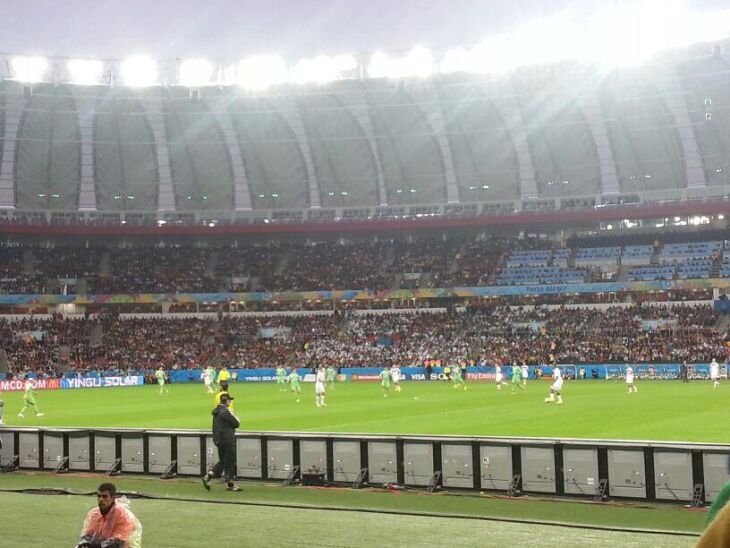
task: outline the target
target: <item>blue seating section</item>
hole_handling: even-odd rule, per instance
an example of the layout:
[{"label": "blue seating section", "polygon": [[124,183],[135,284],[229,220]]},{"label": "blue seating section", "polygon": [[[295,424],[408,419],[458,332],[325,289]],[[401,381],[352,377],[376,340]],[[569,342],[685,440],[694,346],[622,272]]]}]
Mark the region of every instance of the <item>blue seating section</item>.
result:
[{"label": "blue seating section", "polygon": [[558,249],[553,252],[553,265],[558,266],[562,268],[567,268],[571,250],[563,248],[564,249]]},{"label": "blue seating section", "polygon": [[681,279],[688,279],[709,278],[712,264],[712,259],[691,259],[684,263],[680,264],[677,273],[677,277]]},{"label": "blue seating section", "polygon": [[604,247],[582,248],[578,249],[576,255],[576,266],[585,266],[613,264],[617,264],[619,258],[621,254],[621,248],[617,246],[612,247]]},{"label": "blue seating section", "polygon": [[557,266],[537,267],[526,267],[508,267],[503,269],[497,280],[499,285],[536,285],[549,284],[572,283],[583,283],[585,279],[583,272],[576,270],[564,270]]},{"label": "blue seating section", "polygon": [[664,245],[659,256],[660,262],[684,262],[690,259],[710,259],[713,255],[722,252],[722,241],[710,241],[708,242],[698,242],[678,244],[668,244]]},{"label": "blue seating section", "polygon": [[552,250],[526,250],[524,251],[514,251],[507,260],[507,267],[518,266],[548,266],[552,256]]},{"label": "blue seating section", "polygon": [[675,265],[666,264],[661,265],[645,266],[632,267],[628,274],[628,281],[634,281],[673,280],[676,269]]},{"label": "blue seating section", "polygon": [[[640,245],[581,248],[575,250],[575,269],[569,269],[568,265],[571,257],[571,249],[514,251],[508,258],[504,268],[497,278],[499,285],[528,285],[584,282],[586,274],[580,267],[595,267],[605,272],[616,271],[619,261],[630,269],[627,276],[628,281],[642,281],[709,278],[712,272],[713,258],[721,254],[725,243],[721,241],[707,241],[676,244],[664,244],[658,257],[659,264],[651,265],[654,249],[653,245]],[[719,276],[730,277],[730,257],[723,260]]]},{"label": "blue seating section", "polygon": [[723,258],[723,259],[720,270],[720,276],[723,277],[730,277],[730,257],[727,256]]},{"label": "blue seating section", "polygon": [[623,251],[621,258],[622,264],[627,265],[646,265],[650,264],[651,258],[653,251],[653,246],[649,245],[636,245],[632,246],[626,246]]}]

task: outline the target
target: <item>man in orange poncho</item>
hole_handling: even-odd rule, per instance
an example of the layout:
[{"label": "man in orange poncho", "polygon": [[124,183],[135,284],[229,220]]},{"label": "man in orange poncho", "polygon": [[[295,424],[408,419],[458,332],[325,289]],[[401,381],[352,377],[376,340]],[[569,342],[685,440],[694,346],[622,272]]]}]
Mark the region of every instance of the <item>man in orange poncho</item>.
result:
[{"label": "man in orange poncho", "polygon": [[77,548],[141,548],[142,527],[139,521],[124,503],[116,499],[116,488],[114,484],[104,483],[98,487],[97,495],[98,507],[89,511],[85,520],[82,530],[82,536]]}]

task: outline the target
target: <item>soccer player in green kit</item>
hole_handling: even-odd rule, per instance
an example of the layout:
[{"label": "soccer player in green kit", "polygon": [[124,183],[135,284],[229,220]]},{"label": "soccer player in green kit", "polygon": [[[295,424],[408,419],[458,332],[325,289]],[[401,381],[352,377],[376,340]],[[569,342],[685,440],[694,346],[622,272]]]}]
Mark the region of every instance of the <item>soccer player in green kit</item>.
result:
[{"label": "soccer player in green kit", "polygon": [[328,366],[326,370],[326,382],[328,383],[329,389],[333,390],[336,378],[336,373],[335,369],[331,366]]},{"label": "soccer player in green kit", "polygon": [[166,375],[164,370],[160,366],[155,374],[158,384],[160,388],[159,395],[169,394],[169,390],[165,387],[166,381]]},{"label": "soccer player in green kit", "polygon": [[297,370],[295,366],[290,373],[287,378],[290,384],[291,390],[293,392],[296,394],[296,402],[299,403],[300,401],[301,390],[300,383],[300,378],[297,372]]},{"label": "soccer player in green kit", "polygon": [[454,383],[453,387],[458,388],[459,386],[463,386],[463,389],[466,390],[467,386],[464,381],[461,368],[459,364],[455,364],[451,369],[452,373],[452,379]]},{"label": "soccer player in green kit", "polygon": [[32,382],[28,379],[27,379],[24,386],[25,390],[23,397],[23,402],[24,404],[18,416],[22,418],[24,415],[25,410],[29,407],[32,407],[35,413],[36,417],[40,417],[44,415],[44,413],[40,412],[37,406],[35,398],[37,394],[36,393],[33,388]]},{"label": "soccer player in green kit", "polygon": [[285,388],[286,380],[286,370],[280,364],[276,369],[276,381],[279,386],[279,391],[284,392],[286,391],[286,386]]},{"label": "soccer player in green kit", "polygon": [[390,382],[391,378],[390,374],[390,370],[386,367],[379,375],[381,379],[381,385],[383,389],[383,397],[387,397],[390,386]]},{"label": "soccer player in green kit", "polygon": [[511,385],[512,383],[511,393],[513,396],[516,392],[516,387],[523,391],[527,389],[525,387],[522,383],[521,378],[521,368],[517,363],[513,363],[512,370],[512,376]]}]

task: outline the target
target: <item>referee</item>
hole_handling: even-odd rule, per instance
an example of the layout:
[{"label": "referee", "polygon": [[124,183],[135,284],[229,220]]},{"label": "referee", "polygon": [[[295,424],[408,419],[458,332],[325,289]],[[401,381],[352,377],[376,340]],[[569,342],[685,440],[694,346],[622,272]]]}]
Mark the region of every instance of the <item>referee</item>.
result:
[{"label": "referee", "polygon": [[227,392],[220,395],[220,404],[212,411],[213,419],[212,430],[214,443],[218,449],[219,460],[208,473],[202,477],[203,486],[209,491],[211,479],[223,476],[227,483],[227,491],[241,491],[240,487],[234,484],[233,480],[235,476],[235,429],[240,426],[238,418],[230,411],[229,407],[233,399]]}]

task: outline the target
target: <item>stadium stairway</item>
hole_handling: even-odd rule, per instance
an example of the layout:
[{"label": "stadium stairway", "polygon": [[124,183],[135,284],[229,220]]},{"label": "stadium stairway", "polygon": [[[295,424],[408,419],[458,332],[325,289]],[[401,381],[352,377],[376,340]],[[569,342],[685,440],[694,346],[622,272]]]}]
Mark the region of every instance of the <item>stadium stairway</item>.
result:
[{"label": "stadium stairway", "polygon": [[110,270],[110,265],[111,251],[105,251],[101,254],[98,271],[100,276],[104,276],[105,277],[109,276]]},{"label": "stadium stairway", "polygon": [[627,281],[628,278],[628,274],[631,267],[627,265],[620,265],[618,268],[617,272],[616,281]]},{"label": "stadium stairway", "polygon": [[92,328],[89,339],[90,346],[101,346],[103,339],[103,328],[101,324],[97,322]]},{"label": "stadium stairway", "polygon": [[219,256],[219,251],[216,249],[211,249],[209,253],[208,258],[206,262],[206,267],[205,274],[211,278],[216,278],[215,274]]},{"label": "stadium stairway", "polygon": [[293,250],[286,250],[281,256],[278,263],[274,269],[274,273],[278,275],[283,273],[289,265],[293,254]]},{"label": "stadium stairway", "polygon": [[718,321],[717,326],[718,331],[721,333],[730,329],[730,315],[726,314],[722,314],[724,315],[721,315]]},{"label": "stadium stairway", "polygon": [[420,277],[418,281],[418,288],[430,288],[434,287],[434,278],[432,272],[423,272]]},{"label": "stadium stairway", "polygon": [[709,278],[719,278],[722,265],[722,256],[718,256],[713,258],[711,267],[709,273]]},{"label": "stadium stairway", "polygon": [[35,256],[31,248],[26,248],[23,253],[23,269],[26,274],[32,274],[35,270]]},{"label": "stadium stairway", "polygon": [[446,271],[448,275],[452,275],[456,273],[460,268],[460,258],[463,257],[466,252],[466,243],[462,243],[457,253],[453,254],[451,261]]},{"label": "stadium stairway", "polygon": [[576,249],[572,249],[568,257],[567,266],[570,269],[575,269],[576,261],[576,253],[577,253]]}]

